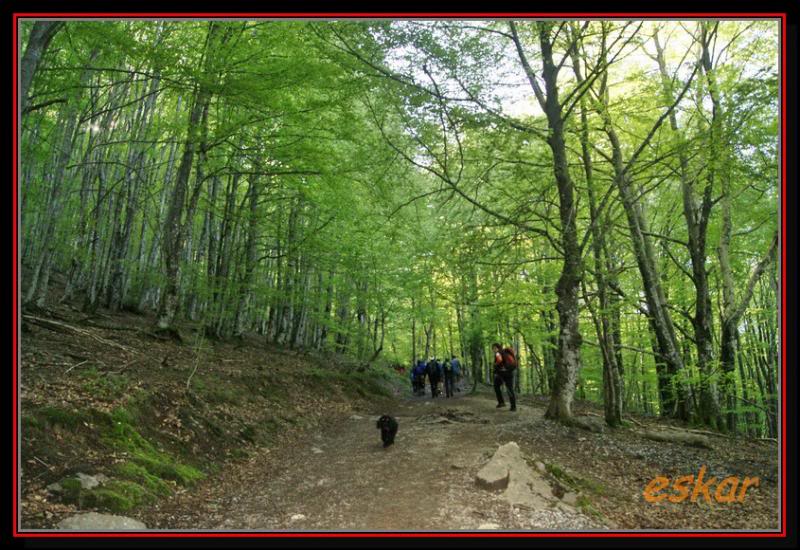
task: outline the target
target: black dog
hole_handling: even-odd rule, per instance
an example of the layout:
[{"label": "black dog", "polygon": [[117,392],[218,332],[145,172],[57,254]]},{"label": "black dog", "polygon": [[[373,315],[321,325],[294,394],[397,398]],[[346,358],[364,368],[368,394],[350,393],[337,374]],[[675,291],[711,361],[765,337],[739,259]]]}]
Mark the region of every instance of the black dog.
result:
[{"label": "black dog", "polygon": [[398,430],[398,423],[393,417],[383,414],[377,422],[377,428],[381,430],[381,436],[383,443],[383,447],[385,448],[393,444],[395,436]]}]

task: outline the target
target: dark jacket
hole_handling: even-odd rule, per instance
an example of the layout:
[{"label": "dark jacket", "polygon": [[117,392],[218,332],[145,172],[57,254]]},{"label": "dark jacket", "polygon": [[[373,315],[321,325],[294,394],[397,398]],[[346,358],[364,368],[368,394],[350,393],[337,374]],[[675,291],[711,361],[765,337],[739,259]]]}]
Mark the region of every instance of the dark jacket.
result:
[{"label": "dark jacket", "polygon": [[438,361],[434,360],[434,361],[429,362],[426,369],[429,379],[437,379],[435,380],[441,379],[442,375],[442,370],[441,366]]}]

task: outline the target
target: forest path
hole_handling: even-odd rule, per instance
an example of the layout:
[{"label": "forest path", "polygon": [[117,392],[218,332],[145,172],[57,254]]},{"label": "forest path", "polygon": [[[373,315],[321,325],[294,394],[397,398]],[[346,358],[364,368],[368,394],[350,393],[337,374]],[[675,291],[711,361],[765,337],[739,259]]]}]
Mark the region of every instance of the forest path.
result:
[{"label": "forest path", "polygon": [[[285,530],[441,530],[490,528],[497,529],[585,529],[602,527],[584,515],[564,509],[530,510],[512,506],[494,494],[475,485],[475,474],[489,460],[500,444],[498,433],[521,429],[542,416],[542,409],[522,405],[515,414],[505,409],[496,410],[493,399],[457,393],[454,399],[411,398],[395,402],[390,410],[372,410],[336,419],[328,429],[284,449],[263,452],[247,462],[225,470],[191,491],[175,497],[142,517],[152,529]],[[374,420],[385,412],[396,417],[400,426],[394,446],[384,449]]]}]

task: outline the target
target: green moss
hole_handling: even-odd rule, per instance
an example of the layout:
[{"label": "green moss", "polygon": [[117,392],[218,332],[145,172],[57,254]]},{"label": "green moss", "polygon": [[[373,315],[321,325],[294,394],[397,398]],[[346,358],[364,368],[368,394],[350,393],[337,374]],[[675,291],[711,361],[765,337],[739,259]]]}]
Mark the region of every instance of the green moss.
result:
[{"label": "green moss", "polygon": [[43,421],[52,426],[59,425],[71,429],[78,428],[85,419],[85,415],[78,411],[64,409],[51,406],[40,408],[36,413]]},{"label": "green moss", "polygon": [[89,506],[105,509],[117,513],[125,512],[133,508],[134,504],[132,501],[123,495],[109,489],[101,488],[92,491],[88,494],[84,502]]},{"label": "green moss", "polygon": [[106,509],[112,512],[125,512],[141,504],[154,501],[154,495],[143,487],[135,482],[122,480],[112,480],[103,486],[85,492],[84,503],[89,506]]},{"label": "green moss", "polygon": [[600,496],[606,495],[608,492],[607,488],[599,482],[584,478],[579,480],[579,484],[582,488]]},{"label": "green moss", "polygon": [[115,466],[115,473],[120,477],[129,480],[138,482],[149,491],[154,494],[162,496],[168,495],[171,491],[169,485],[159,477],[153,475],[140,465],[129,461]]},{"label": "green moss", "polygon": [[76,478],[66,478],[59,482],[63,489],[62,497],[65,502],[76,503],[80,501],[82,489],[80,481]]},{"label": "green moss", "polygon": [[112,480],[103,487],[106,491],[115,492],[123,496],[128,499],[136,505],[141,503],[152,502],[154,495],[136,482],[125,480]]},{"label": "green moss", "polygon": [[608,489],[600,482],[585,478],[581,478],[574,475],[569,474],[556,464],[545,464],[546,469],[550,474],[561,482],[573,489],[577,490],[590,492],[599,496],[607,495]]},{"label": "green moss", "polygon": [[43,427],[41,422],[34,416],[21,416],[21,425],[23,430],[37,430]]},{"label": "green moss", "polygon": [[576,507],[581,510],[584,514],[589,516],[601,522],[603,520],[602,516],[598,510],[592,505],[590,500],[585,495],[579,495],[576,500]]},{"label": "green moss", "polygon": [[99,378],[101,375],[96,366],[90,366],[90,367],[80,370],[79,375],[80,377],[88,380],[93,379]]},{"label": "green moss", "polygon": [[121,424],[126,424],[130,425],[135,423],[136,417],[132,412],[125,408],[120,407],[113,410],[111,416],[112,421],[117,422]]},{"label": "green moss", "polygon": [[107,374],[98,373],[96,370],[85,370],[84,375],[85,382],[82,384],[83,390],[97,397],[108,399],[117,399],[124,396],[127,392],[131,381],[124,375],[111,373]]},{"label": "green moss", "polygon": [[195,468],[176,462],[171,456],[158,450],[129,423],[133,417],[126,409],[116,409],[110,416],[106,425],[106,430],[101,436],[101,441],[110,448],[128,453],[134,463],[145,469],[149,474],[158,478],[172,480],[184,485],[191,485],[205,475]]},{"label": "green moss", "polygon": [[204,477],[203,473],[193,467],[182,464],[169,461],[164,455],[149,456],[138,452],[133,455],[133,461],[140,465],[152,474],[160,478],[171,480],[188,487]]},{"label": "green moss", "polygon": [[579,485],[578,480],[569,474],[556,464],[545,464],[546,471],[548,471],[553,477],[572,488],[577,489]]}]

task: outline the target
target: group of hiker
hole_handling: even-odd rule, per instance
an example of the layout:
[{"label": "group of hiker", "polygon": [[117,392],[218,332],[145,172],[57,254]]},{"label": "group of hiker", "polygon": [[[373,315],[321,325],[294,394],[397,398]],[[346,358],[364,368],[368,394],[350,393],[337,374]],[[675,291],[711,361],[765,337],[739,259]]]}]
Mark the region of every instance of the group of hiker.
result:
[{"label": "group of hiker", "polygon": [[426,394],[425,387],[426,376],[430,385],[432,399],[440,396],[442,391],[439,387],[440,382],[443,382],[446,399],[453,397],[455,391],[460,391],[459,385],[461,378],[461,364],[454,354],[449,360],[444,358],[441,362],[438,358],[433,357],[426,363],[424,359],[419,358],[411,371],[412,390],[414,395],[420,396]]},{"label": "group of hiker", "polygon": [[[460,391],[459,383],[461,379],[461,364],[456,356],[452,355],[449,360],[445,359],[441,361],[435,357],[430,358],[427,362],[421,358],[417,360],[411,371],[412,392],[416,396],[426,396],[425,382],[427,377],[431,392],[431,397],[435,398],[441,395],[439,387],[440,382],[444,382],[445,397],[450,398],[454,396],[454,391]],[[514,371],[517,367],[516,355],[512,347],[505,347],[499,343],[494,343],[492,347],[494,358],[493,370],[494,378],[494,388],[498,404],[497,408],[505,407],[505,401],[501,387],[505,386],[510,404],[509,411],[516,411],[516,398],[514,390]]]}]

